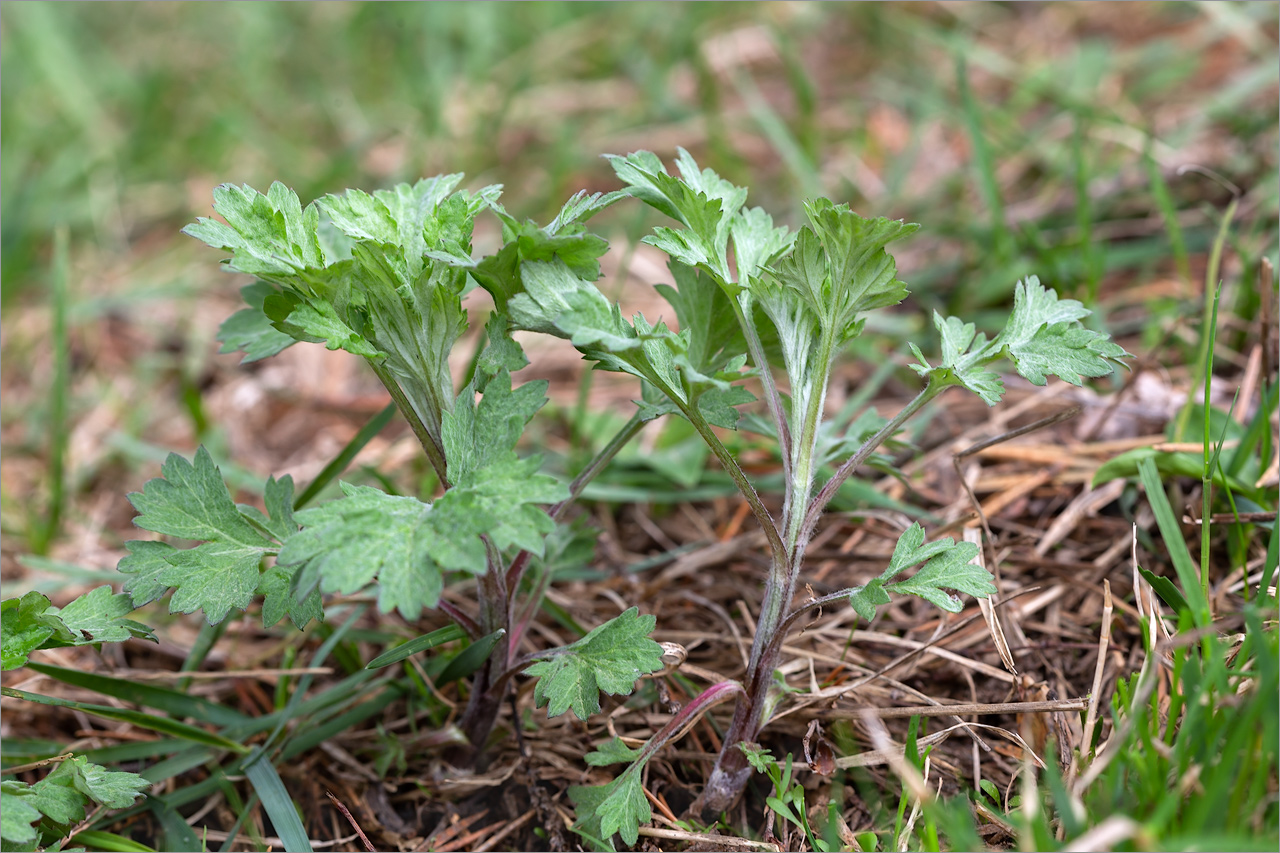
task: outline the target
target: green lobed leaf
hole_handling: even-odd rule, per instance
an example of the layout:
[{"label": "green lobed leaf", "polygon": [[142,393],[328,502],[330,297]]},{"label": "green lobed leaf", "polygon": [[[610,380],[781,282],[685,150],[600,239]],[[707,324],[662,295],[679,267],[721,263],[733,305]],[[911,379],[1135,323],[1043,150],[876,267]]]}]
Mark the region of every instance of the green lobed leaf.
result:
[{"label": "green lobed leaf", "polygon": [[[923,527],[914,522],[899,538],[887,568],[879,577],[851,592],[849,601],[861,618],[868,621],[874,618],[876,607],[890,602],[889,593],[917,595],[950,612],[959,612],[962,602],[945,591],[949,589],[979,597],[986,597],[996,591],[990,573],[972,562],[978,551],[977,545],[967,542],[956,542],[949,537],[926,543]],[[906,569],[923,564],[910,578],[898,581],[891,580]]]},{"label": "green lobed leaf", "polygon": [[178,549],[166,543],[147,540],[132,540],[124,543],[129,556],[122,558],[116,569],[127,576],[122,588],[123,592],[129,594],[135,607],[139,607],[163,597],[170,587],[159,576],[171,567],[167,557]]},{"label": "green lobed leaf", "polygon": [[62,762],[44,781],[50,783],[68,781],[78,791],[93,801],[109,808],[117,809],[129,807],[152,783],[141,775],[126,772],[112,771],[90,762],[83,756],[74,756]]},{"label": "green lobed leaf", "polygon": [[529,364],[522,347],[512,337],[513,327],[509,316],[500,310],[490,315],[485,328],[487,344],[477,360],[475,384],[477,391],[485,391],[490,378],[503,371],[510,373],[521,369]]},{"label": "green lobed leaf", "polygon": [[679,231],[661,226],[643,241],[661,249],[674,259],[691,267],[702,267],[716,275],[726,288],[734,292],[727,255],[730,231],[736,215],[745,202],[747,191],[722,179],[711,170],[700,170],[686,150],[680,148],[676,162],[682,177],[677,178],[667,173],[659,158],[647,151],[638,151],[624,157],[606,155],[619,179],[628,185],[627,192],[686,226],[687,230]]},{"label": "green lobed leaf", "polygon": [[921,364],[910,366],[922,376],[945,385],[959,385],[975,392],[989,405],[994,405],[1003,394],[1003,385],[995,374],[985,369],[985,365],[1007,356],[1021,375],[1036,385],[1045,385],[1048,375],[1056,375],[1074,385],[1081,385],[1084,377],[1107,376],[1130,355],[1105,334],[1085,328],[1078,320],[1091,313],[1076,300],[1060,299],[1054,291],[1044,288],[1034,275],[1015,286],[1015,305],[1005,329],[988,343],[985,335],[975,334],[973,326],[952,318],[945,319],[935,313],[934,322],[942,337],[941,363],[936,367],[930,365],[914,345],[913,350]]},{"label": "green lobed leaf", "polygon": [[284,291],[268,295],[264,302],[264,312],[275,328],[297,340],[324,344],[329,351],[341,349],[356,355],[374,359],[383,358],[383,352],[339,315],[337,308],[324,297],[313,295],[303,296],[291,291]]},{"label": "green lobed leaf", "polygon": [[3,670],[9,670],[26,664],[30,653],[38,649],[93,644],[104,642],[122,642],[134,637],[157,640],[149,626],[123,617],[134,609],[127,594],[112,595],[111,586],[101,586],[79,597],[60,610],[52,605],[48,598],[38,592],[29,592],[20,599],[8,599],[1,604]]},{"label": "green lobed leaf", "polygon": [[616,191],[605,194],[599,192],[590,194],[585,190],[580,190],[567,201],[552,222],[544,229],[553,236],[568,227],[582,223],[598,212],[628,196],[625,191]]},{"label": "green lobed leaf", "polygon": [[25,665],[30,653],[41,647],[50,638],[58,636],[70,642],[75,638],[56,615],[48,613],[52,605],[47,597],[36,591],[30,591],[19,599],[8,599],[0,603],[0,669],[7,671]]},{"label": "green lobed leaf", "polygon": [[142,492],[128,496],[140,514],[135,520],[136,526],[171,536],[204,542],[191,549],[178,549],[162,542],[127,542],[129,555],[120,561],[119,571],[131,576],[124,588],[136,607],[161,597],[168,587],[176,588],[169,610],[186,613],[202,609],[211,625],[223,620],[231,609],[246,609],[260,584],[262,558],[276,553],[279,547],[277,539],[287,537],[296,527],[291,511],[292,480],[268,481],[266,492],[269,516],[255,509],[242,510],[235,505],[207,449],[201,445],[192,462],[172,453],[162,467],[163,477],[146,482]]},{"label": "green lobed leaf", "polygon": [[245,610],[259,586],[261,560],[268,552],[266,548],[253,548],[225,541],[205,543],[191,549],[174,550],[165,556],[171,566],[157,574],[158,581],[175,589],[170,601],[170,612],[188,614],[202,609],[209,624],[220,624],[232,609]]},{"label": "green lobed leaf", "polygon": [[48,775],[32,785],[11,779],[0,783],[0,835],[7,844],[19,845],[21,849],[28,849],[40,837],[35,825],[45,817],[55,826],[68,828],[86,817],[86,805],[91,801],[109,808],[127,808],[153,783],[137,774],[109,770],[91,762],[84,756],[72,756],[62,762]]},{"label": "green lobed leaf", "polygon": [[799,233],[791,253],[777,261],[772,270],[772,278],[781,289],[765,304],[776,324],[788,310],[795,311],[796,300],[801,301],[818,321],[820,328],[838,344],[854,336],[860,328],[856,321],[858,313],[899,303],[907,294],[905,283],[897,279],[894,259],[885,248],[888,243],[913,233],[919,226],[881,217],[870,219],[857,215],[846,205],[835,205],[826,198],[818,198],[805,202],[808,224]]},{"label": "green lobed leaf", "polygon": [[648,637],[657,622],[653,615],[639,615],[638,608],[632,607],[613,619],[599,626],[575,643],[543,653],[549,657],[530,666],[525,673],[539,678],[534,694],[536,707],[548,706],[548,717],[554,717],[571,710],[581,721],[600,711],[599,695],[601,691],[614,695],[629,694],[640,676],[663,669],[662,647]]},{"label": "green lobed leaf", "polygon": [[80,596],[61,609],[50,608],[49,612],[56,615],[76,638],[73,644],[78,645],[105,642],[122,642],[135,637],[158,642],[150,627],[124,617],[134,609],[130,596],[123,593],[114,595],[111,586],[104,585]]},{"label": "green lobed leaf", "polygon": [[262,573],[255,593],[262,596],[262,621],[264,629],[272,627],[288,616],[292,624],[300,630],[306,627],[310,622],[323,620],[323,600],[319,589],[313,589],[300,600],[294,591],[294,581],[298,571],[294,568],[275,564]]},{"label": "green lobed leaf", "polygon": [[207,449],[201,445],[191,463],[174,452],[169,455],[162,467],[162,477],[147,481],[141,493],[132,493],[127,497],[139,513],[133,523],[140,528],[187,540],[228,542],[248,548],[269,547],[270,541],[255,529],[240,513],[232,500],[219,471]]},{"label": "green lobed leaf", "polygon": [[652,812],[643,790],[641,772],[646,762],[637,761],[611,782],[602,786],[570,786],[568,795],[576,810],[577,818],[573,826],[574,831],[602,845],[605,850],[613,850],[612,837],[618,833],[629,847],[638,841],[638,827],[652,819]]},{"label": "green lobed leaf", "polygon": [[303,210],[296,193],[276,181],[265,195],[248,186],[221,185],[214,190],[214,210],[226,220],[226,224],[204,217],[183,229],[183,233],[201,240],[212,247],[234,252],[233,257],[226,263],[230,269],[270,280],[296,275],[298,271],[323,266],[323,258],[317,237],[318,211],[313,203]]},{"label": "green lobed leaf", "polygon": [[456,485],[468,480],[484,468],[512,457],[516,445],[527,423],[546,402],[547,380],[539,380],[527,383],[513,390],[509,371],[504,368],[499,370],[487,384],[478,403],[470,386],[459,395],[451,412],[446,412],[443,419],[442,434],[450,481]]},{"label": "green lobed leaf", "polygon": [[226,353],[241,351],[246,353],[240,363],[245,364],[275,355],[297,342],[294,337],[277,329],[264,311],[265,299],[278,292],[274,286],[262,281],[257,281],[242,288],[240,294],[249,307],[234,314],[220,325],[216,338],[224,344],[219,352]]},{"label": "green lobed leaf", "polygon": [[23,782],[8,780],[0,783],[0,838],[8,845],[15,845],[17,849],[33,849],[39,837],[35,826],[42,818],[42,813],[36,805],[37,796],[30,791],[31,786]]},{"label": "green lobed leaf", "polygon": [[264,503],[268,512],[264,514],[254,506],[241,504],[236,507],[241,514],[258,525],[279,542],[283,542],[298,531],[298,525],[294,517],[294,486],[290,474],[279,480],[269,476],[264,488]]},{"label": "green lobed leaf", "polygon": [[[411,497],[388,495],[376,488],[340,483],[346,497],[297,512],[296,517],[303,529],[285,543],[277,558],[277,565],[297,570],[296,588],[309,596],[316,587],[323,593],[351,594],[364,588],[377,577],[380,581],[379,606],[384,613],[398,607],[407,618],[416,619],[424,607],[435,607],[443,587],[439,532],[430,519],[434,507]],[[481,573],[485,568],[483,546],[478,537],[481,528],[471,522],[456,532],[458,540],[449,551],[451,568]],[[469,550],[462,553],[457,546],[465,536],[474,542]],[[467,559],[457,559],[461,552]]]},{"label": "green lobed leaf", "polygon": [[746,281],[757,278],[761,270],[769,266],[790,250],[797,236],[785,226],[775,227],[771,216],[760,207],[741,210],[733,219],[730,226],[734,249],[734,257],[739,281]]},{"label": "green lobed leaf", "polygon": [[877,578],[872,580],[867,584],[854,590],[850,595],[849,600],[850,604],[863,620],[869,622],[873,620],[878,606],[890,603],[891,599],[884,589],[884,584],[881,579]]}]

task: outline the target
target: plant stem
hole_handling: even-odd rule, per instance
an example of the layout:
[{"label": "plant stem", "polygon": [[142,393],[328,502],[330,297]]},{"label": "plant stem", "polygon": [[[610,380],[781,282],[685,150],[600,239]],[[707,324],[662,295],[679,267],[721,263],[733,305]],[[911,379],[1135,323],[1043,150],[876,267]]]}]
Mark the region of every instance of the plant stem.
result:
[{"label": "plant stem", "polygon": [[[786,551],[779,532],[773,518],[733,456],[716,435],[695,404],[689,405],[677,402],[684,414],[713,452],[746,500],[767,538],[774,560],[785,560]],[[676,395],[669,393],[668,397],[674,402],[680,400]]]},{"label": "plant stem", "polygon": [[663,746],[678,736],[681,731],[712,707],[735,695],[740,695],[743,691],[742,685],[735,681],[728,680],[712,685],[684,706],[671,719],[668,723],[645,744],[637,760],[647,760]]},{"label": "plant stem", "polygon": [[[787,481],[786,505],[784,511],[784,529],[785,541],[789,554],[794,554],[800,544],[807,506],[815,475],[814,459],[833,357],[834,342],[829,332],[823,332],[817,357],[809,376],[817,379],[809,382],[815,387],[805,389],[806,395],[804,417],[793,447],[792,475]],[[793,406],[798,403],[797,389],[793,388]]]},{"label": "plant stem", "polygon": [[749,316],[753,309],[750,291],[744,289],[737,298],[731,300],[740,327],[744,335],[752,362],[759,372],[767,408],[774,422],[778,435],[780,454],[783,465],[784,482],[790,482],[792,437],[775,379],[772,373],[756,328]]},{"label": "plant stem", "polygon": [[[508,644],[498,641],[481,669],[476,674],[468,704],[459,724],[475,751],[477,763],[482,759],[484,748],[499,713],[506,687],[506,683],[494,683],[494,679],[507,670]],[[509,598],[506,592],[501,564],[493,561],[491,556],[488,571],[478,579],[477,591],[480,604],[479,627],[482,637],[501,629],[509,629]]]},{"label": "plant stem", "polygon": [[[803,561],[804,551],[823,510],[844,482],[871,453],[900,428],[904,422],[948,386],[937,387],[931,382],[883,428],[865,442],[853,456],[839,467],[832,478],[811,501],[800,525],[788,525],[788,531],[794,531],[795,542],[788,541],[781,560],[775,557],[762,603],[745,682],[745,700],[738,703],[719,756],[698,803],[702,815],[720,813],[736,801],[751,774],[751,767],[736,744],[755,741],[763,724],[769,689],[787,631],[798,616],[812,606],[848,595],[848,590],[826,596],[789,613],[784,612],[792,597]],[[797,458],[796,476],[787,484],[793,489],[801,482],[803,451]],[[811,461],[814,444],[809,436],[807,416],[805,434],[796,438],[806,442]],[[799,507],[803,497],[789,498]]]},{"label": "plant stem", "polygon": [[924,389],[879,431],[865,442],[854,455],[840,466],[811,502],[807,511],[801,539],[801,547],[808,542],[823,512],[843,484],[856,470],[860,464],[886,440],[896,433],[906,421],[949,386],[936,384],[931,379]]},{"label": "plant stem", "polygon": [[443,449],[433,433],[419,416],[395,378],[384,366],[371,359],[366,359],[386,389],[409,424],[437,475],[442,486],[448,487],[447,466]]},{"label": "plant stem", "polygon": [[[574,479],[569,486],[569,496],[549,509],[548,513],[553,520],[558,521],[567,509],[580,495],[587,485],[643,428],[647,422],[637,413],[621,428]],[[518,617],[513,618],[508,642],[509,654],[513,654],[521,642],[534,608],[540,604],[543,590],[531,597],[524,611]],[[506,587],[511,595],[517,590],[531,559],[530,551],[521,551],[513,560],[506,573]]]}]

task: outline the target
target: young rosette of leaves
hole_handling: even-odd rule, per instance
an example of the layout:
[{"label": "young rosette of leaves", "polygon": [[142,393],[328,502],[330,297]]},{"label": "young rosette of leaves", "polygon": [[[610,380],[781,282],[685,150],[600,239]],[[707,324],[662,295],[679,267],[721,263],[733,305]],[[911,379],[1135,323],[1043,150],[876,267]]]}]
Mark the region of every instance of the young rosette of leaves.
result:
[{"label": "young rosette of leaves", "polygon": [[329,349],[344,349],[379,365],[406,391],[405,397],[431,438],[438,444],[440,418],[454,400],[447,357],[468,324],[460,301],[472,262],[470,242],[476,215],[498,197],[501,187],[491,185],[474,194],[454,190],[463,175],[443,175],[369,194],[356,190],[327,196],[303,208],[296,194],[277,181],[265,195],[248,186],[222,185],[214,191],[214,209],[227,223],[202,217],[183,232],[232,253],[226,268],[256,276],[260,281],[242,291],[249,307],[230,318],[219,331],[226,351],[242,349],[248,361],[275,354],[296,341],[322,342]]},{"label": "young rosette of leaves", "polygon": [[995,405],[1003,395],[1004,386],[998,375],[985,368],[1001,358],[1009,358],[1020,375],[1036,385],[1045,385],[1047,375],[1055,375],[1074,385],[1081,385],[1084,377],[1106,376],[1131,355],[1104,334],[1087,329],[1078,321],[1092,313],[1076,300],[1059,298],[1055,292],[1044,287],[1036,276],[1031,276],[1016,285],[1014,309],[1003,331],[989,341],[970,324],[934,313],[934,322],[941,335],[940,365],[932,366],[913,343],[912,349],[920,363],[911,365],[912,369],[939,387],[958,385],[977,393],[988,405]]},{"label": "young rosette of leaves", "polygon": [[1,668],[6,671],[24,665],[32,651],[42,649],[125,641],[135,637],[157,641],[151,627],[123,617],[135,608],[128,594],[113,594],[110,586],[102,586],[82,595],[61,609],[54,607],[48,598],[36,591],[29,592],[20,599],[9,599],[0,604],[2,627],[0,646]]},{"label": "young rosette of leaves", "polygon": [[[958,612],[963,608],[960,600],[945,590],[952,590],[983,599],[997,591],[988,570],[972,562],[978,553],[978,546],[968,542],[956,542],[950,537],[926,543],[923,528],[916,522],[900,536],[887,568],[879,577],[850,592],[849,602],[861,618],[869,622],[874,618],[877,606],[890,603],[889,593],[917,595],[949,612]],[[898,581],[891,580],[909,567],[922,565],[910,578]]]},{"label": "young rosette of leaves", "polygon": [[614,695],[629,694],[640,677],[663,669],[662,646],[648,637],[656,623],[656,617],[650,614],[640,615],[637,607],[632,607],[613,619],[602,624],[574,643],[538,654],[548,659],[535,662],[525,670],[526,674],[540,678],[535,688],[536,707],[548,706],[548,717],[554,717],[571,710],[581,721],[600,711],[599,695],[601,691]]},{"label": "young rosette of leaves", "polygon": [[175,590],[170,602],[171,613],[190,613],[201,609],[210,625],[223,621],[231,610],[244,610],[258,593],[265,596],[262,619],[268,628],[286,615],[299,627],[322,616],[319,595],[295,600],[276,566],[263,572],[263,559],[278,554],[282,545],[299,530],[293,512],[293,479],[268,479],[264,492],[266,515],[254,507],[235,504],[208,450],[201,446],[192,461],[171,453],[162,467],[162,477],[148,481],[141,492],[128,495],[139,515],[133,520],[137,527],[175,538],[202,543],[182,550],[164,542],[136,540],[125,543],[130,554],[119,562],[118,570],[131,576],[123,586],[136,608],[162,597],[170,587]]},{"label": "young rosette of leaves", "polygon": [[88,761],[84,756],[73,756],[60,763],[56,769],[34,784],[13,780],[0,781],[0,834],[6,850],[36,850],[64,837],[71,828],[86,817],[86,804],[92,802],[112,809],[127,808],[151,785],[150,781],[137,774],[113,771]]}]

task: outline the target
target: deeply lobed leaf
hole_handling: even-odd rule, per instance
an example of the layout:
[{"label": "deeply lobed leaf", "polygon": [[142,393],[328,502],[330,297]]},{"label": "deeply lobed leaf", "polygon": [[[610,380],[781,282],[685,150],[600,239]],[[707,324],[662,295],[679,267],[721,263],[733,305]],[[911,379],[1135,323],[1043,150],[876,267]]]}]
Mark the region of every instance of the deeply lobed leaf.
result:
[{"label": "deeply lobed leaf", "polygon": [[[945,590],[953,590],[978,597],[986,597],[996,591],[991,575],[982,567],[973,562],[978,552],[977,545],[967,542],[956,542],[949,537],[925,543],[924,528],[914,522],[899,538],[888,565],[882,574],[867,584],[852,591],[848,600],[862,619],[871,622],[878,606],[890,603],[889,593],[917,595],[950,612],[959,612],[962,606],[959,600]],[[910,578],[898,581],[892,580],[906,569],[923,564]]]},{"label": "deeply lobed leaf", "polygon": [[[120,572],[134,576],[124,586],[136,607],[156,599],[172,586],[176,591],[170,603],[170,611],[188,613],[202,609],[211,625],[223,620],[231,609],[246,609],[258,587],[262,558],[277,552],[279,544],[234,504],[222,478],[208,451],[202,445],[191,462],[172,453],[162,467],[162,477],[146,482],[142,492],[128,496],[140,514],[135,520],[136,526],[174,537],[203,543],[185,551],[160,542],[127,542],[130,555],[119,563]],[[278,484],[268,483],[268,492],[275,492],[272,503],[278,523],[254,511],[258,517],[277,527],[276,535],[285,536],[289,522],[280,516],[281,504],[292,501],[292,481],[288,477]]]},{"label": "deeply lobed leaf", "polygon": [[630,693],[641,676],[663,669],[662,647],[648,637],[657,622],[653,615],[639,615],[638,608],[632,607],[613,619],[597,627],[575,643],[547,652],[548,658],[530,666],[525,673],[539,678],[534,694],[536,707],[548,706],[548,717],[554,717],[571,710],[581,721],[600,710],[599,695],[601,691],[614,695]]},{"label": "deeply lobed leaf", "polygon": [[602,786],[571,786],[568,791],[569,798],[576,808],[577,818],[572,828],[585,838],[597,842],[600,849],[613,851],[612,837],[618,833],[629,847],[638,841],[638,827],[652,819],[652,812],[644,793],[641,775],[645,761],[636,761],[612,781]]},{"label": "deeply lobed leaf", "polygon": [[942,337],[942,348],[939,366],[931,366],[917,347],[911,347],[920,363],[910,366],[920,375],[943,385],[959,385],[976,393],[989,405],[994,405],[1003,395],[1003,382],[985,366],[1003,357],[1008,358],[1019,373],[1035,385],[1045,385],[1048,375],[1055,375],[1074,385],[1081,385],[1084,377],[1107,376],[1130,355],[1105,334],[1085,328],[1079,321],[1091,312],[1076,300],[1060,299],[1054,291],[1045,288],[1034,275],[1015,286],[1015,305],[1005,329],[989,342],[983,334],[976,334],[972,325],[934,313],[934,322]]}]

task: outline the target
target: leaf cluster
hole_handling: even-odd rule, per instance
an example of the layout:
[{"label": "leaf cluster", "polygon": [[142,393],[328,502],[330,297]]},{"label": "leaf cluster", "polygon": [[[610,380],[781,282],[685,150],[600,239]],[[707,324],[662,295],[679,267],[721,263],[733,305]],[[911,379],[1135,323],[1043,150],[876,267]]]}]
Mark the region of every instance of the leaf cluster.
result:
[{"label": "leaf cluster", "polygon": [[89,762],[84,756],[72,756],[61,762],[50,774],[32,785],[12,779],[0,782],[0,834],[6,850],[34,850],[64,836],[86,816],[86,807],[90,802],[114,809],[129,807],[152,783],[138,774],[108,770],[100,765]]},{"label": "leaf cluster", "polygon": [[0,604],[0,621],[2,625],[0,648],[0,669],[7,671],[24,665],[35,650],[70,646],[95,645],[105,642],[123,642],[134,637],[156,641],[152,628],[124,617],[134,609],[129,594],[113,594],[110,586],[102,586],[82,595],[63,608],[57,608],[40,592],[32,591],[17,599],[9,599]]},{"label": "leaf cluster", "polygon": [[1045,386],[1048,375],[1056,375],[1074,385],[1081,385],[1084,377],[1107,376],[1130,355],[1104,333],[1087,329],[1078,321],[1092,313],[1076,300],[1059,298],[1055,292],[1044,287],[1035,275],[1015,286],[1013,311],[1004,329],[990,341],[972,325],[934,313],[934,323],[941,336],[940,364],[932,367],[913,343],[912,349],[920,363],[910,365],[920,376],[942,385],[958,385],[974,392],[989,405],[995,405],[1003,394],[1003,382],[997,374],[986,369],[988,365],[1006,357],[1021,375],[1036,385]]}]

